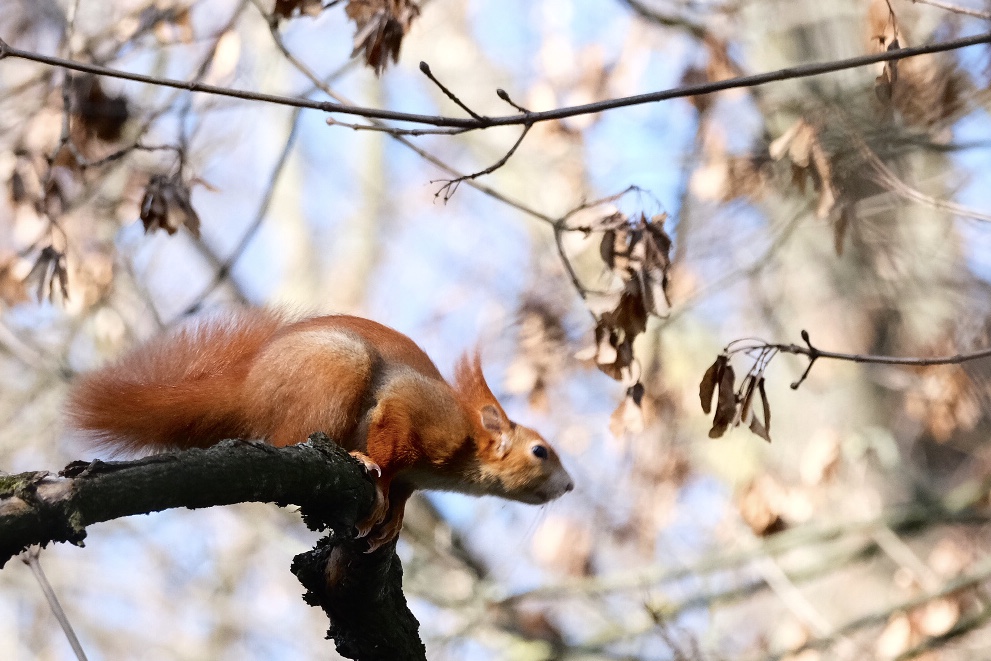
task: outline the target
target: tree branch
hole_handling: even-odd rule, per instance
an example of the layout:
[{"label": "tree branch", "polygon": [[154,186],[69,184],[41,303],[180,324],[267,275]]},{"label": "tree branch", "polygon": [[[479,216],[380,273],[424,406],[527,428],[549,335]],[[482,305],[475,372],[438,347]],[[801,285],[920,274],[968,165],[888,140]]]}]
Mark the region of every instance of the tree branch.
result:
[{"label": "tree branch", "polygon": [[198,508],[252,501],[299,505],[304,522],[312,530],[329,531],[314,549],[295,558],[291,569],[307,590],[305,601],[320,606],[331,619],[329,631],[341,654],[362,661],[426,658],[418,633],[418,623],[408,609],[401,588],[402,569],[393,544],[372,554],[364,553],[365,543],[353,538],[354,523],[371,510],[375,489],[359,464],[323,434],[314,434],[307,443],[277,449],[261,442],[225,441],[209,448],[162,454],[132,461],[71,463],[57,476],[45,471],[0,476],[0,566],[30,545],[67,541],[81,546],[88,525],[117,518],[179,507]]},{"label": "tree branch", "polygon": [[806,346],[794,344],[772,344],[756,338],[743,338],[729,343],[724,349],[724,355],[743,353],[750,355],[759,354],[763,357],[763,366],[779,352],[809,357],[809,362],[801,377],[791,384],[791,389],[797,389],[808,376],[816,361],[821,358],[866,364],[893,365],[920,367],[958,364],[991,357],[991,348],[936,357],[900,357],[883,355],[846,353],[822,350],[812,345],[809,334],[806,330],[801,330],[801,336]]},{"label": "tree branch", "polygon": [[616,108],[646,104],[671,99],[707,94],[730,89],[752,87],[779,81],[813,76],[926,54],[949,51],[991,42],[991,32],[979,35],[921,46],[897,49],[839,60],[809,64],[763,73],[631,96],[519,115],[460,118],[411,113],[269,94],[128,72],[98,65],[35,53],[12,47],[0,38],[0,60],[10,57],[28,60],[52,66],[115,78],[196,92],[317,110],[325,112],[443,127],[477,130],[496,126],[525,125],[608,111]]}]

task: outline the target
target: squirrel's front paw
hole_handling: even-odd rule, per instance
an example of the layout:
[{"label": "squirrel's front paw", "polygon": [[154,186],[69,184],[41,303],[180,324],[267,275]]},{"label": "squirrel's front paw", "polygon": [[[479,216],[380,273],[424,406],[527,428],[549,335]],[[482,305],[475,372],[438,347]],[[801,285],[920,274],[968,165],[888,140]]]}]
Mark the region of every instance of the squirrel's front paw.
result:
[{"label": "squirrel's front paw", "polygon": [[375,475],[376,491],[375,502],[371,511],[367,517],[356,524],[358,538],[366,537],[373,529],[386,519],[388,512],[388,498],[383,489],[383,485],[381,481],[381,470],[377,463],[360,451],[351,451],[350,455],[362,463],[368,473]]},{"label": "squirrel's front paw", "polygon": [[367,539],[368,545],[368,549],[364,552],[372,553],[382,546],[391,542],[397,538],[401,531],[403,519],[403,509],[399,508],[393,510],[390,517],[381,523]]},{"label": "squirrel's front paw", "polygon": [[377,483],[376,488],[376,500],[372,510],[366,518],[356,524],[357,534],[358,538],[366,537],[372,529],[379,525],[382,521],[386,519],[388,512],[388,500],[381,488]]}]

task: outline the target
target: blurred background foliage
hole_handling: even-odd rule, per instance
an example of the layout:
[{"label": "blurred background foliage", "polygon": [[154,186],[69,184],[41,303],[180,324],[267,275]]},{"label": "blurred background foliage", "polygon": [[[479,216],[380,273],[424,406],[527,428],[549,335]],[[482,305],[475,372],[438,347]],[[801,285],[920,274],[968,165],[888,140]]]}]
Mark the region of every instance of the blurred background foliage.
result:
[{"label": "blurred background foliage", "polygon": [[[480,345],[488,378],[511,414],[553,438],[579,488],[544,508],[434,493],[411,504],[400,546],[407,590],[431,659],[985,659],[991,646],[989,528],[991,366],[986,359],[953,366],[911,368],[819,361],[799,390],[789,390],[808,360],[778,355],[764,373],[773,422],[770,445],[741,427],[712,440],[697,397],[700,378],[724,345],[745,336],[792,343],[807,329],[818,348],[924,358],[989,346],[989,51],[980,47],[535,125],[507,164],[444,199],[445,165],[467,174],[497,163],[519,136],[518,127],[410,138],[328,124],[326,114],[66,72],[11,57],[0,66],[0,428],[0,467],[7,472],[57,468],[93,452],[63,432],[59,408],[71,377],[199,311],[250,302],[307,313],[349,312],[375,318],[417,339],[446,373],[460,352]],[[428,114],[463,114],[417,68],[421,60],[477,114],[512,114],[497,87],[529,110],[542,110],[986,32],[988,4],[858,0],[432,0],[335,2],[250,0],[5,0],[0,37],[14,47],[161,77]],[[316,540],[291,510],[248,506],[172,512],[94,526],[84,549],[59,545],[40,557],[91,659],[278,659],[327,657],[323,613],[304,605],[287,563]],[[609,217],[652,219],[674,239],[665,272],[670,310],[630,336],[632,361],[611,370],[616,344],[596,291],[624,286],[601,225]],[[13,561],[0,574],[0,659],[68,659],[71,653],[26,565]],[[555,233],[552,220],[634,185],[639,188],[570,217],[569,226],[596,230]],[[401,17],[391,31],[375,32],[378,9]],[[738,375],[751,366],[737,354]]]}]

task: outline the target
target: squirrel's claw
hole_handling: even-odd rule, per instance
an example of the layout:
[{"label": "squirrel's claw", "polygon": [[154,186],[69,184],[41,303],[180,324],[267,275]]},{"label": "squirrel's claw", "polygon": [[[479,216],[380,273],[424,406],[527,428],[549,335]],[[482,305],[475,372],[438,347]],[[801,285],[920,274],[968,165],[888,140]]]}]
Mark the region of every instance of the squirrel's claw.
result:
[{"label": "squirrel's claw", "polygon": [[372,530],[386,519],[389,511],[388,500],[382,489],[381,485],[377,483],[375,501],[372,510],[367,517],[356,524],[357,534],[357,538],[362,538],[367,536]]},{"label": "squirrel's claw", "polygon": [[401,508],[393,510],[391,517],[384,521],[367,540],[368,544],[368,548],[364,553],[371,553],[396,539],[400,533],[402,526],[404,512]]},{"label": "squirrel's claw", "polygon": [[351,451],[350,455],[361,463],[369,474],[373,473],[377,476],[376,482],[376,492],[375,503],[372,510],[366,518],[356,524],[358,538],[366,537],[376,526],[386,519],[389,509],[388,498],[383,488],[381,467],[367,455],[359,451]]},{"label": "squirrel's claw", "polygon": [[356,524],[357,534],[357,538],[362,538],[367,536],[371,531],[385,519],[388,513],[388,502],[380,486],[376,485],[376,499],[372,510],[366,518]]},{"label": "squirrel's claw", "polygon": [[382,471],[379,465],[375,462],[367,455],[359,451],[351,451],[349,454],[363,465],[367,473],[375,473],[377,477],[382,477]]}]

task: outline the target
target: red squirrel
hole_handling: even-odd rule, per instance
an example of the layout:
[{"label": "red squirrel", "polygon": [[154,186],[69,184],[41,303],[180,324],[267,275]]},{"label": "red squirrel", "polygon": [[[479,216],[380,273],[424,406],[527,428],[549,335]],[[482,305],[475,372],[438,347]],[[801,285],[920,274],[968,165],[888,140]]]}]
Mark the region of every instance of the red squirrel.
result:
[{"label": "red squirrel", "polygon": [[453,387],[446,382],[428,355],[407,336],[383,325],[360,317],[337,315],[290,321],[273,312],[248,308],[197,321],[148,342],[107,367],[81,376],[72,386],[66,410],[69,424],[100,445],[116,451],[161,450],[209,446],[227,438],[263,439],[277,447],[304,442],[311,433],[322,430],[375,473],[377,501],[372,513],[358,525],[358,535],[369,539],[369,552],[397,538],[407,500],[416,489],[437,489],[476,495],[492,495],[540,505],[571,491],[574,483],[552,447],[535,431],[510,421],[483,378],[478,355],[462,357],[457,365]]}]

